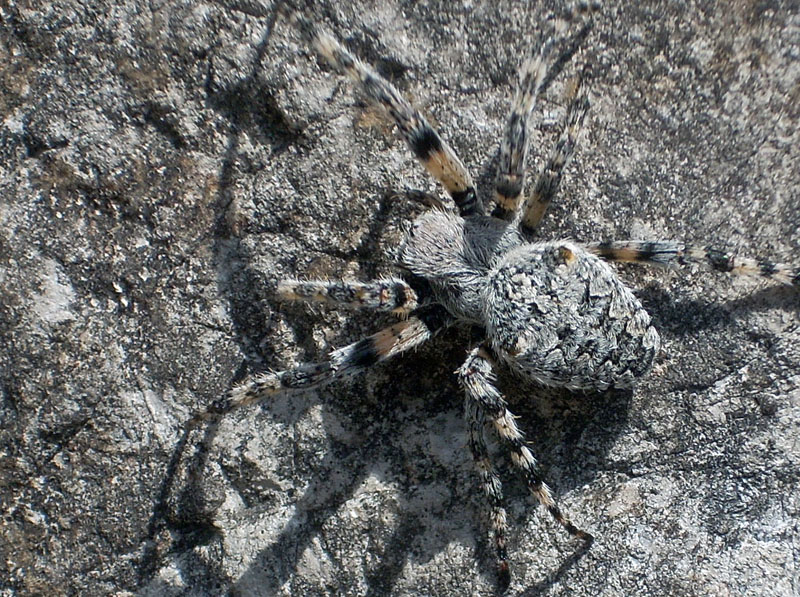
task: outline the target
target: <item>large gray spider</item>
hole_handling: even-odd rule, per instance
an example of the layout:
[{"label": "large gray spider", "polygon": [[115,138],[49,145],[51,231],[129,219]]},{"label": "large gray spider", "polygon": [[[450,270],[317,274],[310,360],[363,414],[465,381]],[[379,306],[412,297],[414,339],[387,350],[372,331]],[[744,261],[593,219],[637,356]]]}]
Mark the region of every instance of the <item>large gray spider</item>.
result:
[{"label": "large gray spider", "polygon": [[302,35],[334,68],[358,83],[365,95],[388,113],[421,163],[448,190],[456,210],[435,207],[415,219],[400,249],[402,277],[367,282],[283,281],[277,291],[283,300],[313,301],[398,314],[402,320],[364,339],[332,352],[328,361],[261,375],[238,387],[193,420],[199,421],[283,392],[308,389],[348,375],[416,347],[451,325],[470,325],[482,330],[483,341],[471,350],[456,375],[465,395],[465,413],[471,451],[488,501],[501,587],[510,583],[505,534],[507,526],[500,481],[490,461],[484,436],[488,424],[505,445],[532,493],[566,531],[590,545],[593,536],[575,526],[559,508],[494,381],[499,364],[542,385],[573,390],[603,390],[628,387],[649,371],[660,346],[659,336],[641,303],[619,278],[607,260],[671,265],[704,264],[718,271],[766,277],[800,286],[800,269],[734,256],[713,248],[696,248],[674,241],[620,241],[581,245],[571,242],[535,242],[529,241],[555,194],[590,104],[579,79],[572,91],[560,138],[530,191],[523,196],[528,121],[547,75],[559,58],[558,50],[568,40],[569,22],[577,22],[588,31],[595,4],[579,3],[559,18],[547,21],[552,33],[533,56],[524,61],[501,144],[495,184],[495,209],[487,216],[470,176],[453,150],[393,86],[305,17],[292,12],[290,18]]}]

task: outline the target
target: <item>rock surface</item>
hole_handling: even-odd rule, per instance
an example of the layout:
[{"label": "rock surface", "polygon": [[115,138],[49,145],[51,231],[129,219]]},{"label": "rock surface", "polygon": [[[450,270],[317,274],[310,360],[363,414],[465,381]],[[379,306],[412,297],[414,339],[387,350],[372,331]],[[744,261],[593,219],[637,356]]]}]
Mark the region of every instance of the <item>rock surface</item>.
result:
[{"label": "rock surface", "polygon": [[[492,595],[496,588],[483,499],[467,449],[461,395],[452,376],[472,340],[467,332],[449,332],[424,349],[319,392],[281,398],[186,432],[187,419],[252,372],[314,360],[384,324],[373,315],[278,305],[271,293],[282,276],[373,278],[389,271],[402,226],[421,209],[406,191],[438,192],[385,119],[302,45],[288,23],[254,1],[6,1],[0,7],[0,506],[0,594],[285,595]],[[583,557],[505,466],[501,470],[509,512],[512,595],[791,595],[800,593],[800,292],[703,271],[619,268],[650,311],[665,341],[655,369],[630,395],[570,396],[503,377],[502,385],[564,507],[598,541]],[[674,238],[787,262],[800,261],[800,17],[797,2],[608,2],[587,41],[539,103],[530,157],[535,172],[557,136],[566,81],[586,62],[593,104],[579,148],[541,233],[547,239]],[[512,2],[347,2],[317,13],[347,45],[392,78],[452,144],[489,194],[498,143],[518,64],[535,42],[545,7]]]}]

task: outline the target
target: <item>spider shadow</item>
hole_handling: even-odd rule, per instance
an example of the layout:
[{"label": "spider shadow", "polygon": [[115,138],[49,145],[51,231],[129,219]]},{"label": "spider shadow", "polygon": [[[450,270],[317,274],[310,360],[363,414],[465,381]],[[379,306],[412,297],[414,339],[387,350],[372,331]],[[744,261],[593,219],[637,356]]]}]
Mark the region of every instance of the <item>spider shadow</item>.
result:
[{"label": "spider shadow", "polygon": [[573,566],[588,553],[590,546],[582,545],[567,558],[562,563],[558,568],[547,575],[544,579],[525,589],[520,593],[520,597],[534,597],[542,594],[558,583]]},{"label": "spider shadow", "polygon": [[[531,381],[508,374],[500,377],[501,386],[509,402],[509,408],[519,419],[518,424],[544,472],[545,479],[552,485],[557,496],[588,485],[595,479],[599,472],[606,470],[607,454],[619,437],[628,428],[630,407],[633,399],[633,391],[629,389],[611,389],[600,392],[574,392],[560,388],[549,388],[540,386]],[[520,475],[508,465],[509,501],[524,503],[531,499]],[[558,525],[551,527],[554,534],[562,533]],[[549,525],[551,521],[545,518],[542,523]],[[575,518],[581,518],[579,512],[575,512]]]},{"label": "spider shadow", "polygon": [[659,286],[651,285],[637,290],[636,294],[652,317],[653,323],[660,334],[675,338],[697,333],[699,331],[733,326],[747,314],[756,311],[774,309],[800,312],[800,294],[797,288],[784,286],[769,286],[738,298],[717,302],[684,297],[677,298]]},{"label": "spider shadow", "polygon": [[[215,494],[214,484],[208,481],[210,452],[219,428],[219,421],[211,421],[196,427],[187,426],[173,451],[147,528],[148,546],[138,566],[139,586],[149,583],[149,590],[157,590],[161,582],[154,577],[168,552],[183,554],[178,565],[191,569],[194,579],[200,570],[207,586],[261,587],[270,578],[279,586],[295,573],[302,553],[334,513],[351,498],[355,490],[372,471],[369,464],[380,449],[381,438],[367,422],[368,418],[346,418],[347,434],[365,440],[347,447],[344,457],[339,450],[326,454],[318,469],[321,473],[293,506],[297,513],[287,524],[284,531],[237,581],[228,580],[223,570],[196,556],[194,548],[221,541],[222,533],[214,524],[214,514],[221,504],[223,496]],[[213,208],[217,215],[213,247],[220,291],[228,299],[235,339],[245,354],[258,354],[270,361],[270,316],[274,311],[271,297],[274,284],[253,265],[257,257],[237,238],[239,225],[229,217],[228,209],[234,199],[233,186],[240,143],[240,132],[245,130],[272,141],[277,152],[285,145],[302,141],[302,132],[293,128],[272,100],[269,90],[259,83],[255,67],[251,76],[233,87],[209,90],[209,103],[230,121],[232,130],[220,170],[218,192]],[[419,530],[414,513],[401,512],[399,523],[387,542],[387,555],[369,576],[370,595],[378,595],[388,591],[404,566],[410,541]],[[366,258],[375,252],[394,196],[387,194],[380,200],[378,210],[359,246],[349,253],[330,252],[333,257],[357,260],[368,276],[375,272],[375,264]],[[311,324],[306,317],[295,320],[295,336],[311,339]],[[259,46],[255,65],[264,58],[275,21],[273,17]],[[268,413],[288,426],[298,422],[292,415],[267,409]],[[248,369],[243,362],[233,377],[231,386],[245,378]],[[324,416],[322,423],[327,437],[337,435],[332,428],[342,422],[329,422]],[[165,530],[177,537],[168,548],[158,542]],[[283,565],[266,575],[262,563],[277,561]],[[315,351],[309,339],[305,351],[310,355]],[[316,400],[324,402],[319,393]]]},{"label": "spider shadow", "polygon": [[[545,388],[525,380],[520,380],[521,387],[507,393],[511,409],[520,419],[520,429],[526,433],[526,439],[534,447],[543,467],[559,466],[563,479],[558,482],[558,489],[563,492],[589,484],[603,467],[604,458],[618,436],[623,433],[629,421],[628,416],[633,394],[631,389],[612,389],[601,392],[577,392],[556,388]],[[535,396],[532,400],[521,399],[522,395]]]},{"label": "spider shadow", "polygon": [[[205,428],[202,439],[194,444],[194,452],[185,459],[185,454],[195,430],[193,426],[186,426],[171,456],[147,529],[147,539],[144,552],[138,568],[139,587],[147,586],[148,594],[169,593],[175,587],[155,577],[167,551],[177,552],[184,555],[181,566],[191,570],[203,570],[203,578],[195,580],[210,587],[225,576],[221,568],[210,566],[196,555],[195,548],[210,544],[219,539],[220,533],[213,521],[213,510],[220,505],[219,500],[207,495],[202,477],[205,470],[210,446],[216,433],[218,422],[211,422]],[[179,537],[165,549],[161,535],[166,531]]]},{"label": "spider shadow", "polygon": [[[556,501],[563,501],[561,497],[575,490],[580,494],[599,475],[609,470],[608,453],[631,425],[630,412],[634,391],[629,389],[612,389],[602,392],[572,392],[567,390],[541,387],[533,382],[502,374],[500,380],[509,401],[509,408],[519,418],[518,424],[541,467],[546,481],[553,488]],[[602,541],[595,541],[593,547],[568,536],[534,500],[520,475],[507,463],[502,472],[510,527],[520,529],[526,524],[535,524],[541,527],[537,530],[557,542],[559,555],[551,560],[559,565],[546,572],[541,579],[523,588],[520,595],[532,596],[546,593],[563,580],[567,574],[591,550],[602,549]],[[580,510],[581,499],[577,504],[566,509],[566,513],[578,527],[591,531],[593,519]],[[531,522],[531,512],[538,508],[538,520]],[[527,506],[527,511],[519,512],[519,505]],[[509,548],[513,558],[514,546]]]},{"label": "spider shadow", "polygon": [[[547,388],[513,374],[501,368],[499,372],[499,387],[509,403],[509,409],[518,419],[517,423],[541,467],[546,481],[553,489],[556,500],[561,501],[561,496],[588,486],[601,473],[607,470],[607,455],[618,439],[628,428],[633,391],[612,389],[602,392],[574,392],[560,388]],[[509,526],[509,549],[513,565],[515,542],[525,535],[519,531],[527,525],[536,525],[537,531],[550,537],[558,544],[559,554],[570,554],[563,558],[558,554],[550,560],[558,567],[547,572],[544,578],[522,592],[526,595],[540,594],[557,583],[588,551],[589,547],[568,536],[532,496],[517,468],[512,465],[508,453],[493,434],[488,435],[495,448],[493,460],[502,480]],[[488,539],[487,527],[476,529],[485,536],[479,548],[479,557],[483,570],[493,570],[495,563],[494,547]],[[579,527],[591,521],[578,509],[568,509],[566,513]],[[478,511],[484,509],[483,495],[478,495]],[[533,511],[539,512],[534,520]]]},{"label": "spider shadow", "polygon": [[[340,409],[339,417],[322,415],[321,423],[327,437],[344,434],[360,440],[327,451],[302,496],[291,504],[293,515],[281,525],[280,534],[257,557],[235,584],[235,589],[245,593],[271,594],[297,574],[304,553],[321,537],[333,545],[340,539],[330,522],[353,497],[369,475],[386,482],[383,464],[396,471],[403,469],[400,457],[390,448],[399,434],[385,429],[401,429],[408,409],[419,409],[420,405],[410,407],[397,397],[410,395],[421,376],[440,389],[438,394],[427,388],[419,392],[427,397],[422,406],[427,421],[456,408],[460,419],[461,393],[451,372],[462,360],[457,350],[446,351],[456,357],[431,365],[442,351],[441,346],[430,344],[418,352],[394,359],[382,373],[366,372],[364,383],[383,377],[370,397],[360,400],[361,388],[320,392],[310,397],[303,411],[312,403],[321,404],[327,409]],[[451,527],[432,546],[424,524],[424,514],[412,502],[411,496],[427,484],[438,488],[457,483],[456,475],[429,473],[430,456],[426,456],[425,483],[401,477],[401,504],[380,552],[379,563],[366,571],[366,595],[375,596],[390,594],[410,559],[419,562],[433,561],[449,542],[458,541],[468,544],[474,541],[481,572],[489,585],[495,584],[493,548],[486,534],[488,527],[480,519],[485,510],[482,494],[463,488],[443,510],[445,519],[454,517],[449,512],[463,512],[468,500],[467,510],[473,512],[468,527],[456,530]],[[566,472],[559,478],[559,489],[564,490],[583,484],[592,476],[592,463],[603,459],[598,452],[614,443],[615,429],[622,430],[628,402],[606,393],[576,413],[576,404],[586,403],[583,396],[545,393],[544,400],[570,404],[571,413],[556,432],[547,433],[547,438],[565,442],[561,448],[555,448],[536,436],[535,441],[546,461],[568,454]],[[581,558],[586,549],[580,547],[539,584],[543,587],[556,581]],[[520,518],[530,519],[530,512],[535,506],[522,484],[517,482],[507,501],[522,504],[525,512]],[[520,409],[527,427],[548,427],[539,415],[526,419],[536,407],[523,401],[527,407]],[[452,334],[463,349],[467,334],[457,331]],[[578,459],[583,450],[579,446],[591,443],[590,457]],[[464,449],[464,467],[472,473],[470,459]],[[340,394],[347,400],[346,410],[337,404]],[[514,471],[508,471],[503,478],[518,479]],[[450,337],[440,339],[446,344],[457,344]],[[583,439],[588,429],[593,435],[589,440]],[[274,409],[267,407],[270,416],[275,416]],[[472,485],[477,486],[479,481],[475,475]],[[550,531],[557,535],[561,529],[554,528]],[[425,502],[424,509],[435,507]]]},{"label": "spider shadow", "polygon": [[[228,209],[234,198],[233,192],[240,131],[249,130],[270,140],[276,151],[302,137],[302,132],[294,128],[279,110],[269,90],[258,83],[257,70],[266,53],[277,15],[272,13],[258,49],[251,75],[234,87],[215,89],[209,79],[206,89],[210,104],[230,121],[232,131],[220,168],[218,192],[211,208],[217,215],[213,236],[213,252],[218,268],[218,283],[222,293],[228,298],[236,340],[246,352],[256,350],[268,335],[262,311],[269,285],[262,273],[252,266],[253,257],[236,238],[237,224],[228,217]],[[205,498],[207,484],[203,481],[210,449],[218,430],[219,420],[212,420],[203,426],[202,439],[192,442],[198,428],[190,423],[186,425],[172,453],[147,527],[145,549],[138,566],[139,587],[153,580],[166,552],[177,550],[189,557],[183,563],[195,570],[208,567],[193,555],[193,547],[209,544],[221,535],[213,523],[213,510],[220,504],[213,497]],[[164,530],[172,531],[179,537],[167,548],[159,544],[158,537]],[[231,386],[246,377],[246,367],[243,362],[233,377]],[[246,282],[243,286],[248,292],[235,292],[229,281],[234,278]],[[222,571],[207,570],[207,575],[213,583],[223,578]],[[156,580],[149,587],[157,591],[160,581]],[[195,448],[192,454],[185,454],[191,445]]]},{"label": "spider shadow", "polygon": [[[147,526],[145,548],[137,566],[138,585],[143,586],[149,582],[149,587],[157,591],[161,582],[153,579],[163,561],[166,552],[176,550],[192,555],[194,546],[210,544],[219,534],[203,504],[204,486],[201,479],[207,463],[207,454],[217,432],[218,423],[213,421],[205,426],[203,438],[195,444],[194,454],[187,458],[185,453],[196,430],[193,424],[186,425],[168,461],[164,477]],[[225,215],[233,200],[232,186],[239,143],[237,131],[252,126],[280,130],[280,136],[287,138],[297,134],[286,125],[280,113],[270,101],[260,99],[269,96],[268,92],[261,94],[252,92],[257,87],[255,67],[249,78],[236,89],[214,90],[209,79],[206,90],[211,104],[226,115],[237,133],[231,134],[222,163],[217,194],[212,207],[217,216],[215,225],[213,253],[219,265],[218,279],[226,278],[225,272],[231,270],[230,263],[238,261],[248,262],[240,244],[227,241],[233,236],[233,225]],[[237,313],[248,313],[244,319],[260,321],[251,307],[259,304],[261,299],[250,296],[242,300],[230,299],[232,310]],[[264,35],[258,48],[256,64],[260,63],[264,56],[275,24],[276,14],[270,18]],[[179,538],[166,548],[157,539],[164,530],[177,532]],[[244,320],[240,317],[235,322],[237,337],[244,338]],[[260,277],[255,270],[244,268],[246,275],[257,281]],[[244,367],[240,367],[233,380],[244,378]],[[251,105],[260,107],[264,118],[258,118]],[[231,294],[223,280],[220,285],[229,297],[236,296]],[[215,579],[222,574],[208,571]],[[262,288],[262,284],[252,284],[253,288]],[[261,325],[256,328],[267,334]]]},{"label": "spider shadow", "polygon": [[[234,589],[249,594],[270,594],[296,575],[304,553],[321,535],[327,542],[345,541],[329,523],[353,497],[369,476],[375,477],[380,484],[398,479],[387,479],[383,468],[402,470],[402,459],[391,447],[399,431],[385,431],[402,429],[406,410],[402,400],[382,400],[375,395],[395,397],[409,393],[390,381],[389,371],[375,373],[368,371],[354,387],[338,387],[308,395],[308,402],[325,406],[321,420],[326,437],[345,436],[356,439],[345,444],[335,445],[325,453],[303,495],[290,505],[293,511],[291,518],[284,523],[278,537],[256,557],[250,566],[235,583]],[[411,547],[425,530],[414,507],[403,506],[398,509],[394,523],[382,545],[380,563],[366,572],[367,595],[376,596],[390,593],[412,553]],[[431,346],[415,354],[405,355],[384,366],[395,372],[400,366],[402,378],[411,379],[422,371],[431,369],[435,347]],[[383,376],[374,392],[364,392],[360,385],[371,382],[369,376]],[[447,368],[439,364],[431,374],[432,379],[442,378]],[[432,549],[416,556],[426,560],[436,557],[437,549]],[[429,412],[440,411],[448,406],[443,400],[430,407]],[[401,502],[407,503],[410,490],[403,490]],[[372,394],[367,399],[358,399],[365,394]],[[347,403],[340,404],[339,396]],[[274,409],[267,407],[271,416]]]},{"label": "spider shadow", "polygon": [[772,285],[758,290],[742,297],[726,301],[724,305],[735,312],[750,312],[777,308],[782,310],[800,312],[800,293],[798,287],[784,285],[776,286]]}]

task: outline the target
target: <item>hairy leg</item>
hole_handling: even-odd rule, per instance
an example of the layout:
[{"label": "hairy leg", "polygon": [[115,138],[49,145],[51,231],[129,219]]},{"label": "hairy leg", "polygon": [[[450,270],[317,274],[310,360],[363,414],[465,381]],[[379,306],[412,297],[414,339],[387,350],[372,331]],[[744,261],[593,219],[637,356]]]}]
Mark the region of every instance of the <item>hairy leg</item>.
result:
[{"label": "hairy leg", "polygon": [[468,397],[465,401],[465,418],[469,433],[469,445],[474,462],[479,474],[482,487],[490,506],[490,522],[495,543],[499,581],[501,586],[504,590],[510,582],[510,573],[507,558],[506,536],[507,526],[506,514],[503,504],[502,484],[491,463],[484,436],[484,429],[486,421],[486,414],[483,408],[475,401]]},{"label": "hairy leg", "polygon": [[567,113],[561,134],[554,148],[531,191],[525,198],[520,226],[523,233],[530,235],[538,226],[557,191],[563,172],[573,153],[582,124],[589,107],[589,100],[579,77],[572,91],[572,98]]},{"label": "hairy leg", "polygon": [[551,37],[543,43],[538,53],[526,59],[521,66],[518,84],[504,131],[495,181],[495,197],[497,205],[493,215],[503,219],[512,219],[518,210],[525,179],[525,161],[528,145],[528,123],[539,94],[542,90],[549,72],[558,61],[558,55],[554,53],[554,49],[562,44],[568,37],[567,22],[580,18],[586,19],[594,9],[599,8],[597,3],[580,2],[574,5],[564,14],[553,20]]},{"label": "hairy leg", "polygon": [[525,173],[525,161],[528,145],[528,121],[532,112],[547,70],[547,60],[553,47],[552,42],[543,45],[538,55],[525,60],[520,70],[519,83],[506,124],[500,149],[500,154],[495,183],[495,198],[497,205],[494,215],[505,219],[516,212],[524,183]]},{"label": "hairy leg", "polygon": [[284,280],[278,285],[277,292],[278,298],[288,301],[305,301],[323,303],[328,305],[370,309],[381,312],[390,312],[400,315],[408,314],[419,306],[417,294],[406,281],[394,278],[368,282],[308,280],[310,281]]},{"label": "hairy leg", "polygon": [[454,151],[439,135],[422,115],[409,104],[392,84],[354,56],[329,34],[321,30],[304,16],[293,13],[290,18],[304,37],[332,66],[358,83],[365,94],[391,116],[413,152],[430,174],[440,182],[450,194],[462,216],[478,213],[483,209],[478,201],[473,181],[463,164]]},{"label": "hairy leg", "polygon": [[212,403],[206,411],[196,414],[190,421],[190,426],[241,407],[253,404],[282,392],[308,389],[328,384],[416,347],[428,340],[451,323],[451,319],[443,308],[435,306],[419,310],[407,319],[389,326],[370,336],[332,352],[328,360],[320,363],[304,364],[290,370],[263,373],[232,389],[226,397]]},{"label": "hairy leg", "polygon": [[[460,385],[464,389],[468,402],[474,403],[475,407],[482,411],[510,452],[512,462],[523,474],[530,491],[564,529],[570,534],[583,540],[588,544],[593,541],[592,535],[576,527],[563,513],[553,497],[550,489],[544,481],[534,457],[529,448],[525,445],[524,438],[515,423],[515,417],[507,408],[506,401],[495,386],[496,379],[492,359],[487,348],[480,346],[472,351],[465,362],[458,371]],[[501,575],[504,573],[501,561]]]},{"label": "hairy leg", "polygon": [[608,261],[680,266],[695,264],[705,265],[717,271],[740,275],[755,276],[771,279],[787,284],[800,286],[800,266],[776,263],[766,260],[759,260],[735,255],[714,247],[698,247],[674,241],[654,241],[627,240],[593,243],[586,246],[586,250]]}]

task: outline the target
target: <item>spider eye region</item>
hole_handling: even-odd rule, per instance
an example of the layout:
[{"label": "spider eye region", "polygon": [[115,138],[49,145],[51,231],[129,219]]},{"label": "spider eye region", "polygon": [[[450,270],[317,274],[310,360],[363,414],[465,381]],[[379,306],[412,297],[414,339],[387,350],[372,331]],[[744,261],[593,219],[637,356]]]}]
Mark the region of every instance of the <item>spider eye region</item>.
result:
[{"label": "spider eye region", "polygon": [[629,289],[623,285],[610,266],[577,246],[567,242],[524,244],[508,252],[488,274],[483,300],[486,329],[496,352],[511,368],[541,384],[575,390],[603,390],[613,387],[628,387],[649,370],[660,345],[660,339],[645,309]]}]

